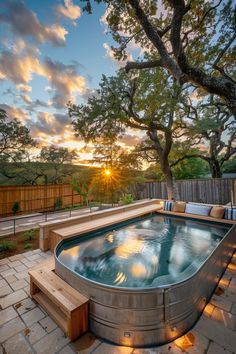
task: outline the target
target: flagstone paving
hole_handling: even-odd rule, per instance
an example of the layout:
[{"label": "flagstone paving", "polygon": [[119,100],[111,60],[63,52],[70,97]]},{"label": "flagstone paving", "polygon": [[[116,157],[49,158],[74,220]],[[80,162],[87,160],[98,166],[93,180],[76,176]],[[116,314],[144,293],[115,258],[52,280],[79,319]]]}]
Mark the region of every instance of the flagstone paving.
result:
[{"label": "flagstone paving", "polygon": [[202,316],[192,329],[185,335],[173,342],[160,347],[137,349],[112,345],[97,338],[91,333],[86,334],[72,343],[38,304],[29,297],[29,281],[28,270],[50,256],[50,252],[45,253],[39,250],[35,250],[0,260],[0,354],[41,354],[71,354],[75,353],[86,354],[180,354],[236,354],[236,253],[235,253],[210,302],[206,307]]}]

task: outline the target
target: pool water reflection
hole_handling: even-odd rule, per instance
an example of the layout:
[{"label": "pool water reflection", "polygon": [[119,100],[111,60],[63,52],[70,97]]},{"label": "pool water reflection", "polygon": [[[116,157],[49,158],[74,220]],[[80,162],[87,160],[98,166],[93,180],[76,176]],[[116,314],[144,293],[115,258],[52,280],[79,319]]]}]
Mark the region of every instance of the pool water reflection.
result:
[{"label": "pool water reflection", "polygon": [[190,276],[197,270],[213,251],[229,229],[230,226],[218,224],[212,224],[188,219],[158,216],[149,216],[124,226],[120,225],[111,231],[105,231],[101,234],[92,233],[89,237],[80,237],[75,240],[71,240],[64,243],[60,248],[58,254],[59,261],[72,270],[82,276],[93,281],[108,285],[129,288],[149,288],[175,283],[185,279]]}]

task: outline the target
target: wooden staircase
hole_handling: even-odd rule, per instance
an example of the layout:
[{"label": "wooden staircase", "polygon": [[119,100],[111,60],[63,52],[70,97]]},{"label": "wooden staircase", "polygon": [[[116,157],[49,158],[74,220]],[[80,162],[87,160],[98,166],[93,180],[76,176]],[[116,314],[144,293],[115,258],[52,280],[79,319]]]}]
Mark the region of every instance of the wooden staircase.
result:
[{"label": "wooden staircase", "polygon": [[77,291],[54,273],[55,267],[54,257],[51,257],[50,259],[33,268],[29,273],[30,277],[30,293],[33,299],[41,305],[49,315],[72,341],[84,333],[88,330],[88,307],[89,299]]}]

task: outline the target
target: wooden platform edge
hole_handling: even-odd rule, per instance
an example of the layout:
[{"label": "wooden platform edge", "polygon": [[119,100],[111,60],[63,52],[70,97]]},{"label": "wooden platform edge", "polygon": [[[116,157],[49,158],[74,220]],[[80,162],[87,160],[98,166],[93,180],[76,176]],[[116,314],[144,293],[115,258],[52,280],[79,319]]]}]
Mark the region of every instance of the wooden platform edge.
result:
[{"label": "wooden platform edge", "polygon": [[[55,268],[55,264],[54,257],[51,257],[50,259],[33,268],[28,272],[30,276],[30,295],[48,314],[71,340],[74,340],[88,331],[89,299],[82,294],[81,294],[67,283],[54,272]],[[55,291],[49,292],[49,289],[53,287],[52,282],[48,283],[48,289],[44,283],[51,277],[58,277],[61,289],[65,283],[66,290],[64,293],[64,299],[66,298],[65,293],[66,295],[70,289],[74,297],[77,292],[79,301],[77,305],[73,306],[66,305],[66,301],[62,303],[62,298],[57,298],[58,290],[55,286]],[[65,310],[65,306],[69,306],[66,312]],[[68,298],[68,305],[70,301]]]},{"label": "wooden platform edge", "polygon": [[177,216],[187,218],[195,219],[199,221],[208,221],[212,222],[229,224],[233,225],[236,224],[236,220],[224,219],[219,218],[215,218],[208,216],[204,216],[196,214],[186,213],[176,212],[164,210],[157,210],[156,213],[160,215],[167,216]]}]

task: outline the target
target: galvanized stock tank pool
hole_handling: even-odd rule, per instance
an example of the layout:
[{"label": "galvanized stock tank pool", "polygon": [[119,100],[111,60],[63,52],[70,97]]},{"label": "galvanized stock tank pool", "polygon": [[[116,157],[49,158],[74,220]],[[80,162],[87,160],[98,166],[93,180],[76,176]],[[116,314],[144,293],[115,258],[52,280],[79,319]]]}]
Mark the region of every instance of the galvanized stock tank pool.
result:
[{"label": "galvanized stock tank pool", "polygon": [[117,344],[138,347],[163,344],[172,340],[183,334],[193,325],[200,315],[211,295],[227,265],[233,253],[233,237],[235,233],[235,226],[218,223],[213,223],[177,217],[166,217],[155,214],[125,222],[71,239],[60,242],[55,251],[55,271],[68,283],[90,298],[90,330],[96,335]]}]

